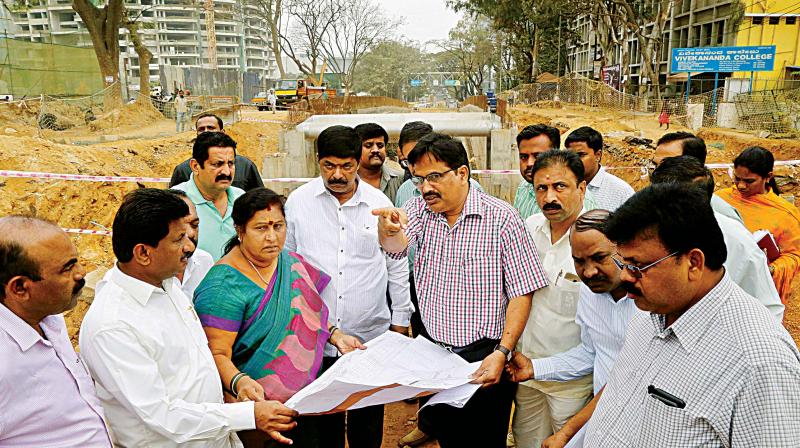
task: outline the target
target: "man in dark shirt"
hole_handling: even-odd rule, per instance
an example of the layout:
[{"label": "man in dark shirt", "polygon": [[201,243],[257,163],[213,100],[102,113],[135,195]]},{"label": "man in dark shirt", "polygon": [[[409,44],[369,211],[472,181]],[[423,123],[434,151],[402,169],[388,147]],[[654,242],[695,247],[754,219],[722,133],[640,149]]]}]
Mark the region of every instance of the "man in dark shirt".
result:
[{"label": "man in dark shirt", "polygon": [[[264,186],[260,173],[255,164],[251,160],[244,156],[237,154],[235,158],[235,173],[232,185],[245,191]],[[196,122],[197,135],[206,132],[224,132],[223,125],[223,121],[216,115],[210,113],[206,113],[199,116]],[[173,171],[169,186],[171,188],[176,185],[188,181],[192,172],[189,163],[189,158],[175,167]]]}]

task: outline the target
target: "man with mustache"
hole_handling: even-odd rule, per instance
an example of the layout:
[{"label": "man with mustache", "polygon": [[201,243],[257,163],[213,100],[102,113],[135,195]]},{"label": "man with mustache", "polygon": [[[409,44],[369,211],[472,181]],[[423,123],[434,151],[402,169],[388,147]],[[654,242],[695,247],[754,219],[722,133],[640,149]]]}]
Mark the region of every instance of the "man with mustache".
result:
[{"label": "man with mustache", "polygon": [[565,141],[565,146],[567,150],[574,152],[579,156],[584,165],[585,179],[587,183],[587,191],[593,195],[593,199],[598,208],[613,211],[634,194],[633,188],[622,179],[609,173],[601,164],[604,146],[602,135],[596,130],[587,126],[583,126],[576,129],[568,135]]},{"label": "man with mustache", "polygon": [[[549,285],[534,292],[530,314],[516,349],[529,358],[541,358],[561,353],[580,344],[580,328],[576,321],[576,313],[580,298],[581,283],[571,259],[570,229],[582,211],[586,186],[582,162],[576,154],[567,151],[551,150],[538,155],[532,170],[537,202],[542,212],[526,219],[526,225],[538,250]],[[531,380],[520,384],[515,396],[515,410],[512,428],[515,441],[520,446],[537,447],[587,403],[592,393],[592,378],[588,371],[566,382]]]},{"label": "man with mustache", "polygon": [[226,134],[219,132],[207,132],[199,135],[193,144],[193,155],[190,164],[193,172],[188,181],[172,187],[185,192],[196,207],[200,222],[199,226],[198,247],[210,253],[215,261],[222,257],[225,244],[236,234],[231,216],[234,201],[245,192],[231,185],[235,172],[236,142]]},{"label": "man with mustache", "polygon": [[[768,308],[778,321],[782,322],[785,307],[781,301],[780,296],[770,273],[766,256],[753,239],[746,227],[740,222],[715,210],[714,215],[723,235],[727,251],[725,267],[730,278],[746,292],[757,299]],[[696,186],[712,198],[715,187],[714,177],[710,170],[701,164],[694,156],[666,157],[650,176],[651,184],[670,183],[683,183]],[[710,202],[713,210],[715,204]]]},{"label": "man with mustache", "polygon": [[532,360],[517,351],[506,369],[514,381],[519,382],[531,379],[542,381],[571,381],[592,373],[594,398],[571,418],[556,432],[545,440],[541,446],[545,448],[562,448],[570,441],[575,446],[581,446],[582,434],[578,433],[590,418],[624,341],[628,323],[635,313],[641,313],[627,296],[627,292],[620,278],[621,271],[614,263],[611,257],[616,253],[615,245],[604,236],[603,228],[611,212],[604,210],[593,210],[582,214],[572,226],[569,237],[575,271],[582,282],[575,320],[580,329],[580,344],[566,351],[547,357]]},{"label": "man with mustache", "polygon": [[354,128],[361,138],[362,144],[362,152],[358,172],[359,178],[374,187],[380,190],[394,203],[397,191],[404,181],[402,174],[388,166],[385,162],[387,155],[386,147],[389,137],[385,129],[376,123],[363,123]]},{"label": "man with mustache", "polygon": [[77,250],[63,230],[50,223],[33,217],[7,216],[0,219],[0,354],[0,409],[0,446],[83,446],[112,447],[104,419],[104,413],[96,394],[95,387],[79,356],[72,347],[62,313],[74,308],[84,284],[85,270],[79,262]]},{"label": "man with mustache", "polygon": [[186,203],[189,208],[189,214],[184,219],[187,225],[187,238],[191,241],[195,248],[188,260],[186,267],[183,272],[177,274],[176,277],[180,283],[181,289],[188,298],[192,299],[194,295],[194,291],[214,264],[213,257],[207,252],[201,249],[197,248],[198,241],[199,219],[195,206],[186,193],[180,190],[171,189],[167,191],[178,196]]},{"label": "man with mustache", "polygon": [[390,207],[372,210],[378,218],[380,244],[390,257],[403,258],[413,249],[414,273],[422,319],[431,339],[470,362],[481,362],[472,380],[483,385],[462,408],[439,404],[420,410],[419,421],[421,431],[437,438],[441,447],[502,447],[505,443],[515,385],[502,375],[504,366],[524,327],[530,309],[532,292],[547,284],[535,247],[518,213],[510,205],[471,186],[469,163],[466,150],[461,142],[446,135],[433,133],[421,139],[410,153],[408,159],[421,197],[409,199],[402,209]]},{"label": "man with mustache", "polygon": [[614,262],[622,269],[621,278],[629,296],[644,313],[636,314],[630,321],[623,348],[587,428],[584,448],[725,446],[730,447],[795,447],[800,436],[800,353],[790,335],[765,308],[733,282],[723,266],[727,255],[724,238],[706,194],[694,185],[668,183],[650,186],[638,192],[611,215],[605,227],[605,233],[617,246]]},{"label": "man with mustache", "polygon": [[[519,212],[522,218],[525,219],[542,211],[537,204],[535,190],[533,184],[533,167],[538,156],[547,151],[560,148],[560,131],[556,128],[542,124],[536,124],[525,127],[516,137],[519,156],[520,175],[524,178],[520,183],[514,198],[514,206]],[[596,208],[590,193],[586,192],[584,200],[584,209],[589,210]]]},{"label": "man with mustache", "polygon": [[[238,154],[235,157],[235,170],[232,185],[245,191],[264,186],[260,173],[254,162],[245,156]],[[213,113],[203,113],[196,119],[196,133],[199,135],[205,132],[225,132],[223,120]],[[191,163],[191,157],[177,165],[173,170],[172,176],[169,183],[169,188],[187,181],[192,174]]]},{"label": "man with mustache", "polygon": [[[406,258],[390,259],[382,252],[378,243],[377,218],[371,214],[372,209],[391,206],[389,199],[379,190],[360,179],[357,173],[362,154],[362,139],[354,129],[346,126],[331,126],[320,133],[316,142],[320,176],[301,186],[289,195],[285,206],[287,227],[285,250],[298,253],[307,261],[330,275],[332,279],[321,295],[329,310],[329,325],[355,337],[366,343],[389,330],[407,335],[410,317],[414,309],[409,296],[408,265]],[[327,447],[344,447],[346,436],[348,446],[355,448],[379,448],[382,442],[384,407],[379,405],[327,416],[320,420],[321,432],[328,434]],[[322,370],[331,367],[341,356],[335,346],[328,344],[325,349]]]},{"label": "man with mustache", "polygon": [[95,298],[82,323],[79,340],[81,352],[97,385],[99,397],[106,411],[115,446],[172,446],[226,448],[241,446],[235,432],[258,428],[277,440],[289,443],[280,433],[296,426],[292,420],[297,414],[276,401],[253,401],[225,404],[218,372],[206,338],[190,299],[183,294],[174,276],[184,270],[194,247],[188,238],[185,218],[189,212],[187,204],[174,194],[158,189],[138,189],[126,195],[114,219],[112,243],[117,262],[97,286]]}]

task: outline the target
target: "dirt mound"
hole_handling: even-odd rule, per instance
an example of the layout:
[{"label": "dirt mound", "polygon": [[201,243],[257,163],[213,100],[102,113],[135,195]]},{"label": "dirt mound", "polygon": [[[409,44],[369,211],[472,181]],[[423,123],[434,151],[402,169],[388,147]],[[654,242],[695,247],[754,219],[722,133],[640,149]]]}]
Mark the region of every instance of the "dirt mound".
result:
[{"label": "dirt mound", "polygon": [[470,104],[466,104],[468,105],[463,106],[458,109],[459,112],[484,112],[484,109],[475,105]]},{"label": "dirt mound", "polygon": [[134,125],[145,126],[165,118],[162,113],[149,102],[135,102],[124,106],[108,113],[101,115],[95,120],[89,123],[89,128],[93,131],[102,131],[121,127]]}]

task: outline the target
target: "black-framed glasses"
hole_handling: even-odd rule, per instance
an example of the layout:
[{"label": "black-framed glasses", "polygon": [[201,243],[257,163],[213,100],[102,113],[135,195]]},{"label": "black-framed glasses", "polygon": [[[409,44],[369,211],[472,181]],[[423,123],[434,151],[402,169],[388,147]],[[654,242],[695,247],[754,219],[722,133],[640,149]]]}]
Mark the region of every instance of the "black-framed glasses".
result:
[{"label": "black-framed glasses", "polygon": [[645,266],[641,267],[636,266],[631,264],[624,263],[618,260],[614,257],[611,257],[615,265],[621,270],[626,270],[635,278],[639,279],[643,277],[643,272],[655,266],[663,261],[672,257],[680,253],[676,251],[661,258]]},{"label": "black-framed glasses", "polygon": [[438,183],[441,179],[443,175],[456,170],[458,168],[454,168],[441,173],[436,172],[430,173],[425,176],[412,176],[411,179],[412,183],[416,186],[422,185],[424,181],[426,181],[433,184]]}]

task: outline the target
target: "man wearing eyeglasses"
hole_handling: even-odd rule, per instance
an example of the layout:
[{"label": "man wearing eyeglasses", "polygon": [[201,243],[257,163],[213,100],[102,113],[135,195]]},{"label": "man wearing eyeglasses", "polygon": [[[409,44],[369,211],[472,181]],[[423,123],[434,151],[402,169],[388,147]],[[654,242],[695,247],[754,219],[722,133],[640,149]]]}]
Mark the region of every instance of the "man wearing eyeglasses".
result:
[{"label": "man wearing eyeglasses", "polygon": [[705,193],[693,185],[668,183],[650,186],[639,192],[621,206],[608,220],[604,233],[617,245],[615,260],[622,268],[621,279],[628,295],[645,314],[635,315],[630,322],[625,343],[617,358],[616,364],[587,428],[584,448],[696,446],[795,447],[800,436],[800,353],[790,335],[765,308],[733,282],[723,266],[727,255],[724,239]]},{"label": "man wearing eyeglasses", "polygon": [[[539,154],[531,170],[538,205],[543,211],[528,218],[525,223],[538,250],[549,285],[534,292],[530,315],[516,349],[529,358],[542,358],[565,352],[581,343],[581,330],[576,321],[576,313],[580,300],[581,282],[571,258],[570,229],[583,210],[583,204],[586,187],[583,164],[577,155],[569,151],[552,150]],[[515,441],[520,447],[539,447],[545,439],[563,426],[565,422],[584,406],[592,395],[592,377],[590,371],[565,382],[531,380],[520,384],[515,396],[515,409],[512,429]]]},{"label": "man wearing eyeglasses", "polygon": [[414,274],[422,319],[431,339],[470,362],[481,362],[472,379],[483,386],[462,409],[440,404],[420,410],[420,430],[437,438],[443,448],[471,446],[492,447],[504,446],[515,385],[502,376],[502,371],[525,325],[530,308],[532,292],[547,284],[535,247],[518,213],[509,205],[470,186],[467,153],[461,142],[445,135],[433,133],[420,140],[408,156],[413,178],[422,196],[408,200],[403,208],[377,208],[380,244],[391,258],[402,258],[413,248],[415,265]]},{"label": "man wearing eyeglasses", "polygon": [[[362,152],[362,139],[352,127],[332,126],[321,132],[316,142],[317,156],[321,175],[292,192],[286,203],[287,235],[285,249],[296,252],[331,276],[331,281],[321,295],[329,311],[329,324],[366,342],[390,330],[407,334],[411,314],[414,308],[409,298],[408,264],[405,257],[389,258],[380,250],[377,228],[377,218],[371,214],[372,209],[391,206],[389,199],[379,190],[359,179],[357,173]],[[320,417],[321,432],[327,434],[326,447],[344,447],[346,434],[348,446],[355,448],[380,448],[382,440],[384,408],[380,405]],[[329,368],[340,356],[335,346],[327,344],[323,360],[323,369]]]}]

